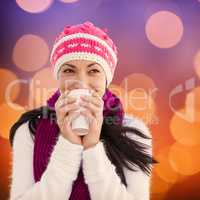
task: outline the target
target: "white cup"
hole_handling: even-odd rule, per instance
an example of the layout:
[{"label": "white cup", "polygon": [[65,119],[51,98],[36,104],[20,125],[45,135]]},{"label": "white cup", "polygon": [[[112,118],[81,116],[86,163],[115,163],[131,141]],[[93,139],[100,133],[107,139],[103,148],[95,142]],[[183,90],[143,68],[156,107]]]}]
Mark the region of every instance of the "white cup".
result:
[{"label": "white cup", "polygon": [[[72,130],[76,132],[78,136],[79,135],[86,135],[88,133],[89,127],[89,123],[88,119],[84,115],[80,114],[77,118],[72,121],[71,126]],[[89,90],[90,89],[74,89],[69,92],[68,96],[71,96],[76,98],[76,99],[77,104],[80,100],[80,96],[91,96],[91,94]],[[80,109],[77,111],[75,112],[79,112],[84,110],[86,109],[80,106]]]}]

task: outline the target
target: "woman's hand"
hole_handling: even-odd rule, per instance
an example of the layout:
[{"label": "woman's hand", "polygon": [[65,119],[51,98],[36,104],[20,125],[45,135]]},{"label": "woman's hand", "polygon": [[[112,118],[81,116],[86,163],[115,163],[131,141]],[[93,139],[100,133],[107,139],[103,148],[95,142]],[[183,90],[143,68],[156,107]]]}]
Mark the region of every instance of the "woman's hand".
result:
[{"label": "woman's hand", "polygon": [[86,149],[95,145],[99,142],[100,138],[101,131],[102,127],[103,119],[103,114],[104,102],[102,98],[95,92],[94,93],[93,91],[92,96],[87,96],[81,97],[81,100],[80,105],[87,109],[83,110],[85,111],[81,111],[81,114],[85,115],[89,120],[89,131],[87,135],[83,136],[82,141],[82,142],[84,149]]},{"label": "woman's hand", "polygon": [[75,111],[80,109],[80,105],[77,105],[76,100],[76,98],[67,96],[69,92],[68,90],[64,92],[66,93],[61,93],[61,94],[57,101],[55,105],[55,108],[57,120],[58,125],[60,129],[60,131],[64,138],[71,142],[71,143],[78,144],[82,145],[81,137],[72,131],[71,127],[71,123],[76,117],[80,115],[80,113]]}]

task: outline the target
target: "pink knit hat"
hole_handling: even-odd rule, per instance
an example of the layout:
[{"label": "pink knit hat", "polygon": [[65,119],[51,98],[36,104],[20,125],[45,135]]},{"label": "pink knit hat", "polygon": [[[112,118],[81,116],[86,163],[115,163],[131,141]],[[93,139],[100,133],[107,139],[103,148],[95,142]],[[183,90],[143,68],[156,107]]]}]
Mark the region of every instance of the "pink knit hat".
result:
[{"label": "pink knit hat", "polygon": [[86,23],[70,26],[65,26],[64,30],[60,33],[56,39],[51,53],[50,61],[54,69],[54,73],[57,80],[58,76],[58,73],[61,66],[66,62],[72,60],[83,59],[93,61],[101,65],[104,69],[107,81],[107,87],[111,83],[117,63],[117,48],[114,43],[109,37],[106,33],[108,31],[105,29],[103,30],[95,26],[90,21],[84,22]]}]

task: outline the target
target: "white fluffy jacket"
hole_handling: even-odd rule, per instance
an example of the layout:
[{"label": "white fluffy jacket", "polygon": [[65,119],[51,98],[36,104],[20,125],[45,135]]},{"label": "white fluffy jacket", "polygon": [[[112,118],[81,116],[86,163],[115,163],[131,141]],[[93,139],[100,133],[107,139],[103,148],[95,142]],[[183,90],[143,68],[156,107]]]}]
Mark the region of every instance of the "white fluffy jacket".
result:
[{"label": "white fluffy jacket", "polygon": [[[126,168],[123,169],[128,186],[127,189],[122,183],[115,171],[115,166],[111,163],[106,154],[102,141],[101,141],[95,146],[88,149],[84,150],[82,145],[74,144],[65,139],[60,135],[51,155],[48,165],[42,176],[40,181],[36,183],[34,182],[33,169],[33,152],[34,144],[30,135],[28,126],[28,122],[20,126],[17,130],[14,138],[12,155],[13,153],[10,193],[10,200],[65,200],[69,198],[71,193],[73,182],[77,177],[80,164],[82,162],[85,181],[88,185],[90,195],[92,200],[150,200],[150,190],[151,176],[146,175],[143,171],[139,170],[136,172],[131,171]],[[123,124],[129,126],[138,128],[145,134],[151,137],[150,131],[143,122],[135,118],[125,115]],[[132,134],[127,133],[127,135],[134,139],[149,145],[150,147],[147,152],[152,156],[152,143],[151,139],[144,139]]]}]

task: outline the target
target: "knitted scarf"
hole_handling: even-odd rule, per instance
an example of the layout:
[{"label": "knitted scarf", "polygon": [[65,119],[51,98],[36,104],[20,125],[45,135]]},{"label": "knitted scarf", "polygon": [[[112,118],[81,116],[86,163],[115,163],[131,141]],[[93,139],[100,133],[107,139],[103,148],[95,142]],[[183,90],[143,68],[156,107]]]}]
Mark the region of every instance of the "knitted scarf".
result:
[{"label": "knitted scarf", "polygon": [[[52,121],[48,118],[44,118],[42,117],[39,122],[36,128],[34,143],[33,167],[34,171],[34,178],[35,182],[40,181],[42,175],[46,168],[48,163],[55,144],[57,140],[59,133],[59,128],[56,121]],[[118,116],[116,122],[122,124],[124,113],[122,105],[119,98],[107,89],[103,97],[104,103],[103,115],[104,117],[112,115]],[[90,200],[90,196],[87,184],[85,183],[81,164],[78,174],[77,179],[73,183],[71,194],[69,200]],[[60,94],[58,89],[47,101],[47,107],[53,108]],[[114,113],[113,109],[108,108],[117,108]]]}]

